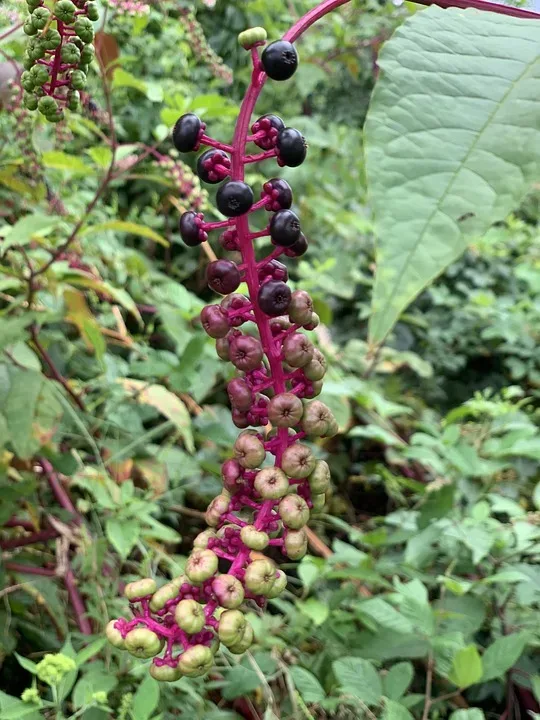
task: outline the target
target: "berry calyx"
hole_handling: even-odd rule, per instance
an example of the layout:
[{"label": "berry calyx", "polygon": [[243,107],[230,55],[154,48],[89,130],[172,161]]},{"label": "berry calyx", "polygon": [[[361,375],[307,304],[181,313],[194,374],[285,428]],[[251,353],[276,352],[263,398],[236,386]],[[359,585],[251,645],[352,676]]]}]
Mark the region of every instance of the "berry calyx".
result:
[{"label": "berry calyx", "polygon": [[199,117],[192,113],[188,113],[181,116],[177,121],[173,129],[172,136],[173,144],[178,151],[185,153],[193,151],[198,148],[200,136],[204,127],[202,122]]},{"label": "berry calyx", "polygon": [[276,317],[283,314],[287,311],[291,298],[291,291],[288,285],[282,281],[270,280],[262,285],[259,290],[258,297],[258,304],[264,313],[272,317]]},{"label": "berry calyx", "polygon": [[262,135],[254,140],[255,144],[262,149],[267,150],[273,148],[276,144],[279,133],[285,128],[285,124],[281,118],[274,114],[266,114],[257,119],[252,125],[251,130],[254,135]]},{"label": "berry calyx", "polygon": [[191,211],[182,214],[179,225],[180,234],[183,241],[188,247],[194,247],[200,244],[207,239],[207,235],[202,229],[203,215]]},{"label": "berry calyx", "polygon": [[307,154],[307,147],[305,139],[299,131],[293,128],[284,128],[278,135],[276,144],[278,152],[278,164],[293,167],[297,167],[303,163]]},{"label": "berry calyx", "polygon": [[265,206],[266,210],[275,212],[281,209],[287,209],[291,207],[293,198],[291,187],[286,181],[280,178],[272,178],[263,185],[263,189],[261,193],[261,199],[266,199]]},{"label": "berry calyx", "polygon": [[268,45],[263,52],[261,58],[262,65],[265,71],[270,78],[277,81],[284,81],[292,77],[297,69],[299,61],[297,51],[293,44],[285,40],[278,40]]},{"label": "berry calyx", "polygon": [[222,181],[229,175],[230,165],[230,159],[223,151],[212,148],[202,154],[199,158],[197,164],[197,174],[203,181],[212,184],[216,184]]},{"label": "berry calyx", "polygon": [[239,287],[241,280],[240,271],[235,263],[229,260],[222,259],[210,263],[207,267],[206,276],[207,282],[210,288],[219,293],[225,295],[233,292]]},{"label": "berry calyx", "polygon": [[227,217],[237,217],[247,213],[253,204],[253,192],[249,185],[240,181],[228,181],[219,188],[216,198],[216,203],[220,212]]},{"label": "berry calyx", "polygon": [[301,226],[298,216],[292,211],[288,209],[282,210],[275,213],[272,218],[269,225],[271,239],[274,244],[283,247],[290,247],[299,239],[301,232]]}]

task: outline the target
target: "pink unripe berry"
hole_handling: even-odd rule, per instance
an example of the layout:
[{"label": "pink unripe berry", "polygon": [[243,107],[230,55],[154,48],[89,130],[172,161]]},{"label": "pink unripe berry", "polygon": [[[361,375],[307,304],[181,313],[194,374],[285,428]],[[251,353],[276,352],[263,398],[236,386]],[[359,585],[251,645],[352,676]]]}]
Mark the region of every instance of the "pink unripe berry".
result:
[{"label": "pink unripe berry", "polygon": [[331,411],[325,404],[320,401],[315,401],[305,405],[302,420],[302,425],[305,431],[309,435],[319,437],[323,437],[327,435],[333,416]]},{"label": "pink unripe berry", "polygon": [[236,609],[241,605],[244,599],[244,589],[240,581],[234,576],[227,574],[223,574],[214,579],[212,583],[212,589],[215,594],[217,599],[222,607],[229,609]]},{"label": "pink unripe berry", "polygon": [[326,360],[323,354],[316,348],[314,348],[312,360],[304,367],[304,373],[307,378],[312,381],[321,381],[326,372],[327,366]]},{"label": "pink unripe berry", "polygon": [[209,305],[204,307],[201,313],[201,323],[206,333],[211,337],[217,339],[223,338],[228,334],[230,327],[226,312],[218,305]]},{"label": "pink unripe berry", "polygon": [[308,522],[310,515],[309,509],[305,500],[298,495],[293,494],[289,494],[282,499],[279,505],[278,510],[280,516],[284,524],[289,528],[294,530],[298,530],[304,527]]},{"label": "pink unripe berry", "polygon": [[275,396],[270,400],[268,408],[268,416],[269,420],[275,427],[286,428],[296,426],[300,421],[304,411],[302,403],[298,397],[291,393],[282,393]]},{"label": "pink unripe berry", "polygon": [[240,464],[237,460],[231,458],[223,463],[221,471],[222,478],[225,489],[232,493],[236,492],[242,485],[242,468]]},{"label": "pink unripe berry", "polygon": [[257,369],[261,364],[263,357],[263,350],[260,341],[250,336],[242,335],[229,341],[229,357],[231,362],[240,370],[245,372]]},{"label": "pink unripe berry", "polygon": [[215,527],[218,525],[222,515],[228,511],[230,503],[230,498],[223,493],[214,498],[209,505],[205,514],[205,519],[208,526]]},{"label": "pink unripe berry", "polygon": [[298,290],[292,293],[291,301],[288,310],[289,317],[292,323],[303,325],[311,321],[313,312],[313,304],[311,298],[307,292],[302,290]]},{"label": "pink unripe berry", "polygon": [[294,368],[298,368],[306,366],[312,360],[313,354],[313,345],[306,336],[300,333],[294,333],[284,338],[282,349],[284,357],[287,363]]},{"label": "pink unripe berry", "polygon": [[259,438],[253,435],[246,433],[242,433],[235,442],[234,447],[235,456],[240,465],[245,468],[252,469],[256,468],[261,465],[265,458],[266,453],[263,444]]},{"label": "pink unripe berry", "polygon": [[242,378],[235,378],[228,383],[227,390],[229,397],[232,406],[243,412],[248,411],[252,406],[254,399],[253,393],[246,381]]}]

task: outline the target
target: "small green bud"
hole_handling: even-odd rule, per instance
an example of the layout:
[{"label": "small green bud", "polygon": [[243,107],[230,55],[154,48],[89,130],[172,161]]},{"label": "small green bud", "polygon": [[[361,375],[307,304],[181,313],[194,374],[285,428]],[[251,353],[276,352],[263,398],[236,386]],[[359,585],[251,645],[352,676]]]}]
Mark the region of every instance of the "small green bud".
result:
[{"label": "small green bud", "polygon": [[278,597],[285,589],[287,585],[287,577],[282,570],[277,570],[277,576],[274,582],[273,586],[271,590],[267,595],[267,599],[272,599]]},{"label": "small green bud", "polygon": [[41,36],[41,40],[46,50],[54,50],[59,47],[62,41],[62,37],[60,33],[55,29],[49,28],[44,35]]},{"label": "small green bud", "polygon": [[80,108],[80,96],[79,92],[75,90],[71,90],[68,94],[67,99],[67,105],[68,109],[75,112]]},{"label": "small green bud", "polygon": [[240,532],[240,536],[243,543],[251,550],[262,551],[268,546],[270,538],[266,532],[259,531],[252,525],[243,526]]},{"label": "small green bud", "polygon": [[154,632],[146,628],[136,628],[127,633],[124,641],[126,650],[135,657],[146,659],[147,658],[153,657],[159,653],[163,646],[163,640]]},{"label": "small green bud", "polygon": [[75,20],[75,14],[77,9],[74,3],[69,0],[59,0],[54,6],[53,12],[56,17],[62,22],[68,24],[72,24]]},{"label": "small green bud", "polygon": [[219,640],[228,647],[237,643],[242,639],[247,623],[244,614],[238,610],[227,610],[220,615],[218,629]]},{"label": "small green bud", "polygon": [[46,654],[36,667],[36,675],[42,681],[52,686],[58,685],[66,675],[76,669],[75,661],[71,658],[61,653],[55,654]]},{"label": "small green bud", "polygon": [[307,446],[300,443],[294,443],[285,450],[282,456],[282,461],[281,465],[283,470],[289,477],[298,479],[307,477],[312,473],[315,468],[316,461],[311,451]]},{"label": "small green bud", "polygon": [[156,680],[160,682],[173,682],[181,678],[182,674],[178,664],[175,668],[168,665],[162,665],[158,666],[153,663],[150,666],[150,675]]},{"label": "small green bud", "polygon": [[33,23],[31,18],[29,18],[24,22],[23,29],[24,33],[29,36],[33,36],[37,34],[38,30],[38,29]]},{"label": "small green bud", "polygon": [[147,578],[127,584],[124,590],[124,594],[127,599],[131,601],[137,600],[137,599],[150,596],[156,592],[157,588],[156,582],[152,578]]},{"label": "small green bud", "polygon": [[323,460],[318,460],[316,463],[315,468],[308,478],[308,482],[312,493],[317,494],[324,493],[328,491],[330,487],[330,480],[331,478],[329,466],[327,462]]},{"label": "small green bud", "polygon": [[183,599],[178,604],[175,610],[175,621],[180,628],[189,634],[199,633],[204,628],[206,620],[203,607],[198,602],[193,599]]},{"label": "small green bud", "polygon": [[115,626],[116,620],[111,620],[107,625],[105,631],[106,636],[108,641],[115,647],[119,649],[124,649],[125,645],[124,640],[121,633]]},{"label": "small green bud", "polygon": [[86,44],[81,51],[81,63],[89,65],[93,59],[95,55],[95,48],[93,44]]},{"label": "small green bud", "polygon": [[284,548],[287,555],[291,560],[300,560],[307,553],[307,535],[304,529],[296,531],[287,531],[284,538]]},{"label": "small green bud", "polygon": [[201,583],[213,576],[217,572],[218,564],[218,558],[216,554],[208,549],[203,550],[193,550],[187,561],[185,571],[190,581],[197,583]]},{"label": "small green bud", "polygon": [[69,79],[70,79],[71,87],[76,90],[83,90],[86,86],[87,80],[86,75],[81,69],[71,71]]},{"label": "small green bud", "polygon": [[75,44],[70,42],[63,46],[61,52],[61,58],[64,63],[73,64],[79,63],[81,56],[81,51]]},{"label": "small green bud", "polygon": [[25,92],[23,96],[23,101],[24,105],[27,109],[32,111],[37,109],[38,105],[38,99],[35,95]]},{"label": "small green bud", "polygon": [[25,52],[22,62],[23,68],[26,70],[30,70],[36,62],[29,56],[28,52]]},{"label": "small green bud", "polygon": [[207,673],[212,668],[214,661],[214,657],[209,647],[202,645],[195,645],[185,650],[180,658],[179,667],[182,674],[191,677],[198,677]]},{"label": "small green bud", "polygon": [[228,609],[236,609],[241,605],[244,599],[244,589],[241,582],[234,576],[227,574],[222,574],[215,579],[212,584],[212,589],[221,606]]},{"label": "small green bud", "polygon": [[310,516],[309,509],[305,500],[298,495],[293,494],[289,494],[282,499],[278,508],[279,514],[284,524],[289,528],[295,530],[299,530],[307,524]]},{"label": "small green bud", "polygon": [[100,705],[105,705],[107,702],[107,692],[103,691],[96,691],[92,693],[91,700]]},{"label": "small green bud", "polygon": [[30,71],[30,75],[31,75],[35,86],[41,86],[45,84],[50,78],[49,71],[47,67],[40,64],[36,64]]},{"label": "small green bud", "polygon": [[46,119],[50,122],[55,123],[62,122],[60,121],[64,120],[65,116],[63,109],[58,108],[54,113],[48,114],[46,115]]},{"label": "small green bud", "polygon": [[73,26],[74,29],[79,38],[85,43],[91,43],[94,38],[94,31],[92,23],[88,18],[84,17],[79,17],[75,22]]},{"label": "small green bud", "polygon": [[92,2],[88,2],[86,5],[86,10],[88,19],[92,21],[97,21],[99,18],[99,10],[96,3]]},{"label": "small green bud", "polygon": [[39,99],[38,104],[38,110],[44,115],[48,116],[53,114],[58,111],[58,106],[56,101],[52,97],[48,96],[44,96]]},{"label": "small green bud", "polygon": [[244,49],[248,50],[255,46],[266,42],[267,38],[267,31],[262,27],[258,26],[258,27],[249,28],[238,35],[238,42]]},{"label": "small green bud", "polygon": [[235,654],[242,654],[248,650],[253,643],[254,637],[254,632],[252,627],[248,622],[244,631],[243,636],[240,641],[229,647],[230,651]]},{"label": "small green bud", "polygon": [[241,466],[248,469],[254,469],[260,466],[265,459],[266,453],[263,444],[259,438],[249,433],[242,433],[236,440],[234,446],[235,457]]},{"label": "small green bud", "polygon": [[31,687],[26,689],[22,692],[21,697],[22,702],[29,704],[41,705],[41,700],[38,689],[35,687]]},{"label": "small green bud", "polygon": [[23,88],[25,91],[30,92],[34,89],[35,85],[35,81],[30,71],[24,71],[21,75],[20,81]]},{"label": "small green bud", "polygon": [[247,567],[245,572],[244,581],[246,588],[258,595],[265,595],[272,590],[273,585],[276,579],[276,568],[273,562],[266,558],[252,561]]},{"label": "small green bud", "polygon": [[174,583],[170,582],[164,585],[155,592],[152,597],[149,604],[150,610],[156,612],[163,609],[167,602],[177,597],[178,593],[178,589]]},{"label": "small green bud", "polygon": [[285,473],[280,469],[276,467],[262,469],[258,472],[255,478],[254,487],[264,500],[271,499],[278,499],[284,496],[289,491],[289,482]]},{"label": "small green bud", "polygon": [[33,26],[38,30],[43,29],[47,24],[49,20],[50,16],[50,11],[46,7],[40,6],[35,9],[32,13],[30,18]]}]

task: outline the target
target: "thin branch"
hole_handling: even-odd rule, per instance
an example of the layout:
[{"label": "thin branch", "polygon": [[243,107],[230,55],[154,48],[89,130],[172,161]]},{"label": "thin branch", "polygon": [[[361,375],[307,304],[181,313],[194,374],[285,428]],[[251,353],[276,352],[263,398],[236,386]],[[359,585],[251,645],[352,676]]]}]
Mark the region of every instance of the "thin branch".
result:
[{"label": "thin branch", "polygon": [[4,33],[0,36],[0,42],[1,42],[15,32],[22,28],[24,23],[22,22],[20,23],[15,25],[10,28]]},{"label": "thin branch", "polygon": [[33,343],[38,353],[49,369],[55,380],[63,386],[66,391],[76,404],[82,411],[85,411],[85,406],[83,401],[80,396],[75,393],[70,387],[67,380],[62,375],[56,367],[52,359],[39,340],[39,332],[38,327],[35,323],[29,328]]},{"label": "thin branch", "polygon": [[46,542],[59,536],[55,529],[48,529],[42,531],[36,532],[23,536],[0,541],[0,549],[5,550],[9,550],[39,543]]},{"label": "thin branch", "polygon": [[32,566],[28,566],[23,564],[13,563],[8,563],[4,564],[5,569],[12,572],[24,574],[29,574],[42,576],[47,577],[56,577],[56,573],[54,570],[50,569]]},{"label": "thin branch", "polygon": [[432,689],[434,666],[434,657],[431,651],[428,657],[426,676],[425,695],[424,707],[423,709],[422,720],[429,720],[429,714],[432,704]]},{"label": "thin branch", "polygon": [[92,628],[89,619],[87,618],[85,605],[79,592],[72,569],[70,564],[68,564],[68,568],[65,574],[64,579],[65,583],[72,606],[75,612],[77,623],[82,634],[87,635],[92,635]]},{"label": "thin branch", "polygon": [[61,506],[63,508],[75,516],[77,524],[80,524],[81,520],[80,516],[67,492],[63,487],[58,478],[51,463],[44,458],[39,458],[39,464],[46,478],[57,501]]}]

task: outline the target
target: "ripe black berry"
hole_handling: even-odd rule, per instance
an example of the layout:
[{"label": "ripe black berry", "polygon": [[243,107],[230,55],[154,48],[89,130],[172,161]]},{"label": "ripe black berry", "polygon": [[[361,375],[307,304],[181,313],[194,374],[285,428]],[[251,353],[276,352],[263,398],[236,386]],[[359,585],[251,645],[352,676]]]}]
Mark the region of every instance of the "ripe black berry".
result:
[{"label": "ripe black berry", "polygon": [[219,293],[224,295],[234,292],[240,284],[241,280],[240,272],[236,264],[229,260],[222,259],[210,263],[207,268],[206,274],[207,282],[210,288]]},{"label": "ripe black berry", "polygon": [[278,159],[279,164],[291,167],[296,167],[302,164],[306,157],[307,151],[307,147],[305,139],[299,131],[293,128],[284,128],[279,134],[277,139]]},{"label": "ripe black berry", "polygon": [[308,243],[305,236],[302,232],[298,239],[290,246],[285,249],[285,254],[289,257],[299,257],[303,255],[307,251],[308,247]]},{"label": "ripe black berry", "polygon": [[249,211],[253,203],[253,192],[249,185],[243,182],[237,181],[229,181],[221,186],[217,192],[216,203],[219,210],[222,214],[228,217],[237,217],[244,214]]},{"label": "ripe black berry", "polygon": [[205,182],[215,184],[221,182],[224,178],[228,176],[230,167],[230,159],[223,151],[212,148],[203,153],[199,158],[197,164],[197,175]]},{"label": "ripe black berry", "polygon": [[293,211],[288,209],[282,210],[275,213],[270,222],[270,235],[273,244],[283,247],[290,247],[299,239],[301,232],[301,228],[299,219]]},{"label": "ripe black berry", "polygon": [[261,198],[268,198],[264,208],[270,211],[277,211],[281,209],[287,209],[291,207],[293,198],[291,187],[289,185],[285,180],[278,178],[272,178],[264,184]]},{"label": "ripe black berry", "polygon": [[285,313],[290,303],[292,294],[288,285],[284,281],[270,280],[262,285],[259,290],[258,297],[258,303],[263,312],[272,317],[276,317]]},{"label": "ripe black berry", "polygon": [[295,72],[298,66],[298,54],[293,44],[284,40],[278,40],[268,45],[264,50],[261,57],[262,64],[265,71],[270,78],[279,81],[283,81],[289,79]]},{"label": "ripe black berry", "polygon": [[206,240],[206,234],[200,227],[202,220],[202,215],[196,213],[192,211],[189,211],[182,214],[179,225],[180,232],[183,242],[190,247],[196,246]]},{"label": "ripe black berry", "polygon": [[253,134],[264,132],[265,136],[258,139],[254,142],[257,146],[265,150],[272,149],[275,145],[279,132],[284,129],[285,125],[281,118],[273,114],[267,114],[257,119],[251,129]]},{"label": "ripe black berry", "polygon": [[198,116],[192,113],[188,113],[180,117],[175,124],[172,135],[173,143],[176,148],[179,152],[190,152],[196,149],[199,143],[200,130],[203,129],[203,124]]}]

